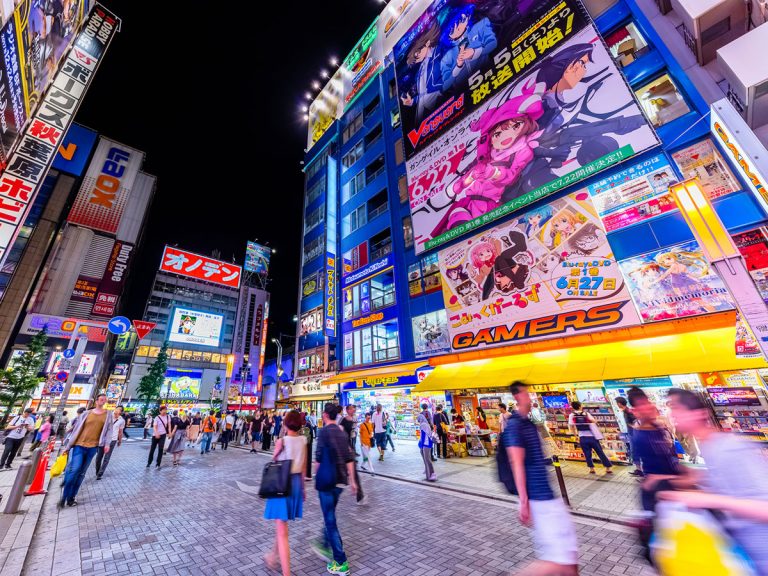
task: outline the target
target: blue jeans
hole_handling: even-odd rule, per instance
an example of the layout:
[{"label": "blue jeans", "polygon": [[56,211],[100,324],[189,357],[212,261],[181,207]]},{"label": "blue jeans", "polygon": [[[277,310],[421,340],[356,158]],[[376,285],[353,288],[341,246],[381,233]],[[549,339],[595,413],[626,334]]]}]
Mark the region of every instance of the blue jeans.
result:
[{"label": "blue jeans", "polygon": [[88,448],[76,445],[70,450],[66,469],[62,496],[62,500],[66,502],[75,498],[85,477],[88,468],[92,460],[96,455],[99,450],[104,450],[100,447],[96,447]]},{"label": "blue jeans", "polygon": [[205,432],[202,434],[201,447],[201,454],[205,453],[210,452],[212,437],[212,432]]},{"label": "blue jeans", "polygon": [[596,452],[601,462],[605,468],[610,468],[612,465],[604,452],[602,447],[597,439],[591,436],[582,436],[580,439],[580,445],[584,454],[588,468],[594,468],[592,453],[593,449]]},{"label": "blue jeans", "polygon": [[336,508],[342,489],[337,487],[329,491],[318,491],[319,498],[324,522],[324,529],[323,538],[324,546],[332,548],[334,561],[340,564],[347,561],[336,519]]}]

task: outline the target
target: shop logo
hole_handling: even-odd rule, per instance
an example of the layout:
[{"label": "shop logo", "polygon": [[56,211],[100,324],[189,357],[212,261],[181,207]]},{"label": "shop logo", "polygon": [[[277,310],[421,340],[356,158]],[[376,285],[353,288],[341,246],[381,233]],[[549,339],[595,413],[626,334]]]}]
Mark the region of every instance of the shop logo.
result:
[{"label": "shop logo", "polygon": [[713,125],[716,133],[720,138],[724,146],[731,154],[737,164],[741,169],[744,175],[752,186],[754,192],[764,199],[766,196],[766,189],[759,176],[751,167],[746,156],[740,150],[731,140],[723,125],[718,121],[714,121]]},{"label": "shop logo", "polygon": [[380,312],[379,313],[375,313],[368,316],[357,319],[352,321],[352,327],[355,328],[369,324],[375,322],[380,321],[384,319],[384,314]]},{"label": "shop logo", "polygon": [[411,130],[408,135],[409,141],[414,149],[420,141],[431,133],[437,132],[464,108],[464,93],[457,99],[453,97],[449,100],[439,109],[423,121],[417,130]]}]

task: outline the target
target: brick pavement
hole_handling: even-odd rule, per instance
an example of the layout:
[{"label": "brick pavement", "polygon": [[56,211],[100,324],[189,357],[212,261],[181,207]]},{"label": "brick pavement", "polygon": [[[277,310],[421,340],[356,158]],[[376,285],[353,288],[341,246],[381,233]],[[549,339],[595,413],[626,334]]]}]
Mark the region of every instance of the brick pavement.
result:
[{"label": "brick pavement", "polygon": [[[203,457],[190,450],[180,468],[144,469],[148,442],[136,441],[118,449],[103,480],[96,482],[91,469],[80,492],[78,507],[57,512],[58,479],[45,504],[23,575],[94,575],[150,574],[154,576],[269,574],[261,559],[272,543],[273,527],[262,519],[264,502],[254,495],[266,457],[239,450],[217,451]],[[517,524],[515,504],[379,477],[362,478],[370,501],[362,506],[355,505],[350,495],[343,496],[339,508],[340,525],[354,575],[471,576],[510,574],[533,559],[529,532]],[[582,575],[652,575],[639,556],[633,531],[611,523],[579,518],[577,523],[581,547]],[[300,576],[325,574],[323,563],[309,551],[306,544],[320,532],[321,517],[314,489],[309,484],[304,519],[291,524],[292,573]]]}]

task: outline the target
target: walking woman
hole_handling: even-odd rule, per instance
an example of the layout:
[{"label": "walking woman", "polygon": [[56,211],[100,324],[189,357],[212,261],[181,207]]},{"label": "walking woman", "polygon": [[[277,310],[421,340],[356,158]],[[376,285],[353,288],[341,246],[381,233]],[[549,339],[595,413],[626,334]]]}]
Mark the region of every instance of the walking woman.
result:
[{"label": "walking woman", "polygon": [[34,449],[41,445],[45,446],[51,434],[53,421],[54,421],[54,415],[50,414],[46,419],[38,431],[37,439],[32,444],[30,447],[30,452],[34,451]]},{"label": "walking woman", "polygon": [[394,422],[394,418],[388,418],[386,425],[386,438],[385,447],[387,444],[391,445],[392,451],[395,452],[395,446],[393,440],[393,436],[397,434]]},{"label": "walking woman", "polygon": [[421,404],[422,412],[418,415],[417,420],[419,427],[419,440],[418,445],[420,449],[425,468],[426,481],[436,481],[437,478],[432,463],[432,448],[433,444],[432,435],[433,428],[430,415],[428,411],[428,403]]},{"label": "walking woman", "polygon": [[271,448],[272,428],[274,424],[274,420],[271,414],[267,413],[267,414],[262,424],[262,450],[266,451]]},{"label": "walking woman", "polygon": [[260,428],[262,424],[261,416],[256,417],[251,419],[249,425],[249,429],[251,449],[250,452],[253,453],[257,453],[257,444],[260,440],[261,436]]},{"label": "walking woman", "polygon": [[192,417],[189,425],[187,429],[187,447],[195,445],[198,439],[200,433],[200,429],[201,419],[200,413],[195,413]]},{"label": "walking woman", "polygon": [[172,454],[173,462],[173,466],[178,466],[184,451],[187,438],[187,431],[190,426],[190,421],[186,413],[183,412],[180,417],[174,417],[172,420],[171,440],[169,445],[167,451]]},{"label": "walking woman", "polygon": [[276,442],[273,461],[286,460],[291,461],[291,489],[289,497],[269,498],[265,506],[264,519],[276,521],[276,536],[273,549],[265,555],[264,559],[269,568],[276,571],[282,568],[282,576],[290,576],[290,555],[288,527],[288,521],[302,518],[304,495],[304,485],[303,474],[306,456],[306,438],[299,433],[303,423],[300,413],[294,409],[284,417],[283,424],[286,429],[286,434]]}]

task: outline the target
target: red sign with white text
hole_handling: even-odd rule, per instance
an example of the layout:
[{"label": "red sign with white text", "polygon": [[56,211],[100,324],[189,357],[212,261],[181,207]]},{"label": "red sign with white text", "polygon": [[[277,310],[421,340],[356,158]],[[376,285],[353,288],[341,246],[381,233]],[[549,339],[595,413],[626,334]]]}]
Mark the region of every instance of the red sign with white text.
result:
[{"label": "red sign with white text", "polygon": [[166,245],[164,252],[160,270],[234,288],[239,288],[242,270],[240,266],[171,247]]},{"label": "red sign with white text", "polygon": [[152,322],[143,321],[137,320],[133,320],[133,325],[139,340],[143,339],[145,337],[155,328],[157,324]]}]

